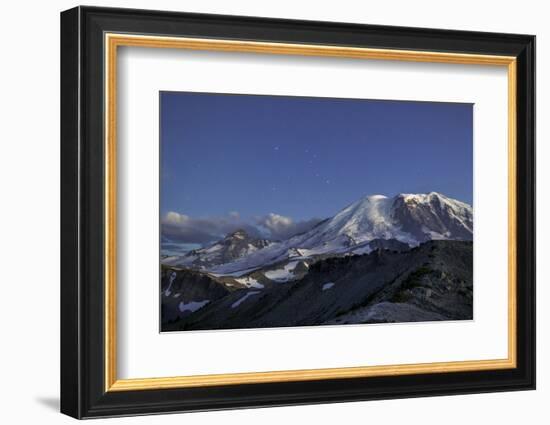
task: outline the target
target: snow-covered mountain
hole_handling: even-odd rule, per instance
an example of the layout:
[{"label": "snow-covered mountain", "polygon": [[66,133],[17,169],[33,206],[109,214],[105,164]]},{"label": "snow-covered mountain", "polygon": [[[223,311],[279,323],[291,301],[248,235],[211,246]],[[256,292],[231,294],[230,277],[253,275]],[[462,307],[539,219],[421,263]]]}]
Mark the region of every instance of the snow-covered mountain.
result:
[{"label": "snow-covered mountain", "polygon": [[340,247],[351,247],[376,239],[394,239],[414,246],[431,239],[471,239],[473,226],[472,221],[472,208],[468,205],[433,192],[429,194],[401,194],[391,198],[381,195],[374,195],[365,197],[343,209],[333,217],[320,223],[308,232],[291,239],[293,245],[298,245],[304,253],[324,253]]},{"label": "snow-covered mountain", "polygon": [[273,243],[265,239],[258,239],[250,237],[245,230],[237,230],[227,236],[223,239],[207,247],[190,251],[185,255],[181,257],[169,257],[164,259],[163,263],[169,265],[185,266],[190,268],[203,269],[208,269],[223,264],[230,263],[240,258],[244,257],[269,246]]},{"label": "snow-covered mountain", "polygon": [[400,245],[416,246],[429,240],[472,240],[473,230],[473,212],[471,206],[438,193],[433,192],[428,194],[400,194],[391,198],[381,195],[374,195],[363,198],[343,209],[334,216],[319,223],[308,231],[279,242],[269,242],[265,240],[251,240],[244,232],[240,231],[207,248],[193,251],[182,257],[164,260],[163,264],[203,269],[217,275],[244,275],[254,270],[295,261],[307,261],[311,259],[336,255],[357,254],[364,254],[380,248],[399,250]]}]

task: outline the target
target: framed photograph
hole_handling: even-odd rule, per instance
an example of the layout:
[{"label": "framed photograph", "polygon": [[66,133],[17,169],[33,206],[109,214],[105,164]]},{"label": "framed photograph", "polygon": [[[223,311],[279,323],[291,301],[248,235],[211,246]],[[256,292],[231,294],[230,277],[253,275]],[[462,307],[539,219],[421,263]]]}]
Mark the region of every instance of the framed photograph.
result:
[{"label": "framed photograph", "polygon": [[79,7],[61,13],[61,187],[62,193],[61,370],[61,412],[80,418],[535,389],[535,36],[119,9]]}]

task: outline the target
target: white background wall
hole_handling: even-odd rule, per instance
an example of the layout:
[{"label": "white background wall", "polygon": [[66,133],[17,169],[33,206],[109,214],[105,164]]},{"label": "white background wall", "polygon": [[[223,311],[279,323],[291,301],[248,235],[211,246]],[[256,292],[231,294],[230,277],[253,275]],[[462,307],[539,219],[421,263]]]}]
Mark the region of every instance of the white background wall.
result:
[{"label": "white background wall", "polygon": [[[1,45],[0,50],[0,183],[2,203],[0,209],[0,284],[3,291],[0,300],[0,416],[3,423],[69,423],[70,419],[58,414],[59,348],[59,75],[59,12],[78,4],[70,1],[58,0],[45,2],[13,1],[3,3],[0,18]],[[328,1],[281,0],[266,2],[250,0],[98,1],[94,5],[146,8],[259,16],[487,31],[528,33],[537,35],[538,113],[538,260],[538,391],[507,393],[248,410],[119,419],[110,421],[130,424],[161,423],[217,424],[296,423],[300,421],[323,424],[344,422],[430,424],[460,424],[488,422],[501,424],[532,423],[548,423],[550,416],[547,406],[550,395],[550,311],[544,303],[548,302],[550,293],[548,287],[550,250],[545,242],[550,236],[548,218],[550,209],[545,182],[550,179],[550,148],[547,142],[550,129],[546,118],[549,114],[550,39],[549,14],[543,1],[478,1],[444,2],[435,0],[356,2],[350,0]]]}]

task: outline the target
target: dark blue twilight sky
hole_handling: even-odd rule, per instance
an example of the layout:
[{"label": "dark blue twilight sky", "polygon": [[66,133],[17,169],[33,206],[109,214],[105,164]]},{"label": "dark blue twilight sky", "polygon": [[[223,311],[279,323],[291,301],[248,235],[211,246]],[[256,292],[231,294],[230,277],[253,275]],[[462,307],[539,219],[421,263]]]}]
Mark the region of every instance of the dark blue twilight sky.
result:
[{"label": "dark blue twilight sky", "polygon": [[[345,99],[162,92],[161,97],[161,214],[165,219],[171,211],[183,216],[171,215],[170,224],[182,223],[181,216],[185,219],[236,220],[238,225],[257,222],[258,218],[274,212],[295,222],[331,216],[350,203],[370,194],[424,193],[435,191],[471,204],[473,184],[472,159],[473,108],[471,104],[360,100]],[[173,231],[169,238],[196,244],[204,244],[218,235],[186,238],[185,231],[174,237]],[[201,223],[207,227],[206,233],[216,233],[209,224]],[[200,227],[201,220],[192,224]]]}]

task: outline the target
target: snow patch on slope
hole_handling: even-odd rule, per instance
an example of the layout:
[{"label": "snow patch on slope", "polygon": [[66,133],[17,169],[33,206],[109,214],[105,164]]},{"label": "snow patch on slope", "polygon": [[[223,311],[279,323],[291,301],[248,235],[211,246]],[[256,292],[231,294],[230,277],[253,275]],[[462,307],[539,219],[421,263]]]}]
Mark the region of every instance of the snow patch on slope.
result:
[{"label": "snow patch on slope", "polygon": [[234,279],[236,281],[248,287],[249,288],[254,288],[263,289],[264,285],[259,282],[255,279],[249,276],[247,276],[247,277]]},{"label": "snow patch on slope", "polygon": [[174,281],[176,277],[176,273],[172,271],[170,275],[169,282],[169,284],[165,291],[165,293],[164,295],[168,297],[171,293],[171,288]]},{"label": "snow patch on slope", "polygon": [[262,291],[248,291],[244,296],[240,298],[235,302],[231,305],[231,308],[236,308],[249,298],[250,297],[258,294]]},{"label": "snow patch on slope", "polygon": [[324,291],[331,289],[336,284],[333,282],[328,282],[324,284],[323,283],[321,290]]},{"label": "snow patch on slope", "polygon": [[209,300],[205,300],[201,301],[192,301],[188,303],[180,302],[178,306],[180,312],[182,312],[182,313],[186,311],[194,312],[202,308],[211,301]]},{"label": "snow patch on slope", "polygon": [[287,264],[281,269],[277,269],[268,271],[263,274],[271,280],[278,282],[286,282],[294,278],[294,271],[299,261],[292,261]]}]

